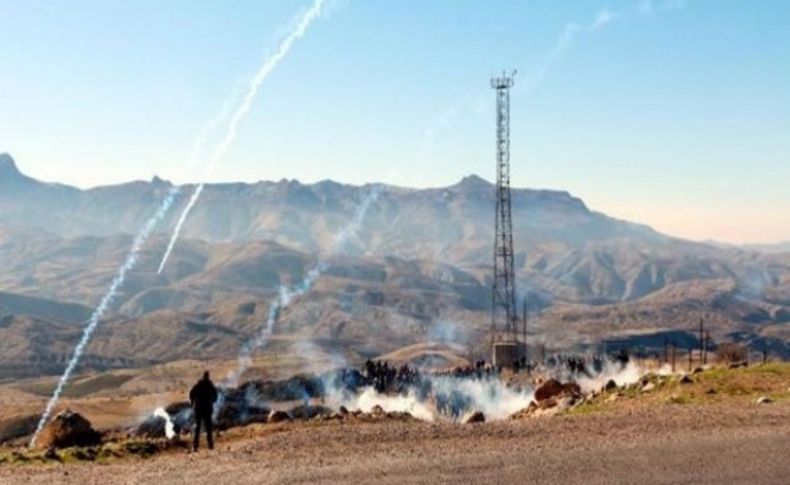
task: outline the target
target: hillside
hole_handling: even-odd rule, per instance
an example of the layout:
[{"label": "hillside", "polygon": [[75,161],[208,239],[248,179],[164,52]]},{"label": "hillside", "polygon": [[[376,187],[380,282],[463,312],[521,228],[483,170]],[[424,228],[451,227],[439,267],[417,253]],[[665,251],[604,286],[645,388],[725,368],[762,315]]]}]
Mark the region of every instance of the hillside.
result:
[{"label": "hillside", "polygon": [[[330,252],[336,236],[371,189],[326,181],[307,185],[292,181],[207,185],[162,276],[155,273],[169,233],[192,187],[185,187],[174,208],[152,237],[89,348],[88,366],[142,365],[179,359],[233,357],[240,343],[260,330],[279,287],[296,285],[320,257],[328,266],[313,290],[281,314],[270,352],[289,352],[304,340],[324,352],[352,358],[385,354],[423,341],[438,341],[482,349],[489,320],[492,184],[472,175],[449,187],[420,190],[386,186],[352,237],[335,252]],[[565,192],[514,189],[513,208],[519,294],[527,294],[532,340],[556,347],[609,343],[657,348],[667,334],[689,343],[698,318],[706,318],[717,341],[738,340],[785,355],[790,353],[790,253],[764,253],[685,241],[660,234],[645,226],[617,220],[589,209],[582,201]],[[78,337],[79,326],[109,285],[139,226],[155,209],[170,184],[159,179],[84,190],[37,181],[20,173],[11,157],[0,155],[0,297],[2,365],[18,370],[27,362],[62,362]]]}]

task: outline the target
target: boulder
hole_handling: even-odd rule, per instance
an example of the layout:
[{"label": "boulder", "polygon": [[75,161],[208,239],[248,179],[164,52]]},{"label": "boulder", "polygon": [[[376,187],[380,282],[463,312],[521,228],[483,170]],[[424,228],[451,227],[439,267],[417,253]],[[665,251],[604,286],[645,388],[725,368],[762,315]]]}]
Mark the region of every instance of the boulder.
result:
[{"label": "boulder", "polygon": [[191,404],[187,401],[176,402],[172,403],[165,407],[165,411],[171,416],[175,416],[182,413],[191,413]]},{"label": "boulder", "polygon": [[689,375],[685,374],[680,378],[679,383],[682,384],[692,384],[694,381]]},{"label": "boulder", "polygon": [[393,412],[388,412],[386,415],[388,419],[401,420],[407,420],[413,418],[413,417],[409,412],[401,411],[391,411]]},{"label": "boulder", "polygon": [[302,420],[306,420],[313,419],[317,417],[329,416],[332,415],[332,410],[326,406],[318,405],[308,405],[300,405],[291,409],[289,413],[293,419]]},{"label": "boulder", "polygon": [[284,411],[276,410],[272,410],[269,414],[268,419],[268,423],[276,423],[288,421],[292,420],[290,414]]},{"label": "boulder", "polygon": [[537,388],[535,392],[534,399],[539,402],[548,399],[559,396],[563,394],[577,395],[581,395],[581,390],[578,384],[574,383],[566,383],[564,384],[555,379],[548,379]]},{"label": "boulder", "polygon": [[538,407],[539,410],[544,410],[553,408],[557,406],[558,404],[558,400],[554,397],[553,397],[539,402]]},{"label": "boulder", "polygon": [[150,416],[132,431],[132,436],[136,437],[152,439],[166,438],[166,420],[160,416]]},{"label": "boulder", "polygon": [[100,433],[94,429],[89,421],[79,414],[66,409],[57,415],[44,427],[37,440],[37,446],[46,449],[51,447],[58,448],[62,448],[74,446],[91,446],[99,444],[101,439]]},{"label": "boulder", "polygon": [[215,419],[215,428],[218,430],[223,430],[252,423],[261,423],[267,421],[267,417],[270,413],[270,408],[262,404],[256,392],[254,387],[248,384],[239,388],[229,388],[223,390],[223,400]]},{"label": "boulder", "polygon": [[471,411],[463,416],[461,420],[461,424],[481,423],[485,423],[485,415],[480,411]]},{"label": "boulder", "polygon": [[757,399],[757,404],[768,404],[773,402],[774,401],[770,398],[766,396],[762,396]]},{"label": "boulder", "polygon": [[527,407],[520,410],[510,416],[510,419],[513,420],[523,419],[529,417],[539,408],[537,404],[534,400],[529,403]]},{"label": "boulder", "polygon": [[614,380],[610,379],[611,380],[608,380],[604,387],[604,390],[609,391],[610,391],[617,388],[618,387],[616,382]]}]

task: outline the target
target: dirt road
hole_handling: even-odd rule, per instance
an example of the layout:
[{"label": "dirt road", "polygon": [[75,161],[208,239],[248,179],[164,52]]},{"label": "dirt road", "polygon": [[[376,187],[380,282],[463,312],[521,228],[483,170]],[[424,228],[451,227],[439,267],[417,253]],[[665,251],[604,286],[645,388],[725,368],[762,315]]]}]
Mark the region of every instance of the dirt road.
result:
[{"label": "dirt road", "polygon": [[143,460],[130,459],[108,464],[0,466],[0,483],[27,483],[125,484],[132,483],[222,484],[227,483],[541,483],[672,483],[745,483],[786,484],[790,473],[790,401],[765,405],[721,406],[668,405],[655,409],[621,410],[612,414],[571,416],[471,425],[434,424],[418,422],[387,421],[371,423],[332,422],[277,425],[255,425],[220,438],[218,450],[193,454],[178,451]]}]

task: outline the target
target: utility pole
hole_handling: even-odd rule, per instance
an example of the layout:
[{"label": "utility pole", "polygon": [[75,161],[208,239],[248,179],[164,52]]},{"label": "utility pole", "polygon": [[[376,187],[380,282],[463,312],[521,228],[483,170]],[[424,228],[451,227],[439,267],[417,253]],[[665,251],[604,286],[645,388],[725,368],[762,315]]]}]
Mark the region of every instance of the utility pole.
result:
[{"label": "utility pole", "polygon": [[705,335],[705,342],[703,358],[703,365],[707,365],[708,357],[708,353],[710,346],[710,334],[708,330],[706,330]]},{"label": "utility pole", "polygon": [[527,336],[528,312],[527,295],[525,293],[523,304],[523,310],[522,314],[523,320],[523,353],[524,363],[528,362]]},{"label": "utility pole", "polygon": [[664,339],[663,345],[664,343],[663,361],[664,363],[668,363],[668,341],[666,337]]},{"label": "utility pole", "polygon": [[703,353],[703,346],[704,340],[703,327],[704,323],[703,322],[703,318],[700,318],[699,323],[699,356],[700,362],[702,361]]}]

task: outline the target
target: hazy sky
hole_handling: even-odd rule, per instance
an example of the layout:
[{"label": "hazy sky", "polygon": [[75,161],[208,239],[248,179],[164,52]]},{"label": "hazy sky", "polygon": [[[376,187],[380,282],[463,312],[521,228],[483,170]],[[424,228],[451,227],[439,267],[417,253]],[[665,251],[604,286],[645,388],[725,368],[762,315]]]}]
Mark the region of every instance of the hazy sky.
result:
[{"label": "hazy sky", "polygon": [[[494,179],[493,94],[488,84],[490,75],[505,68],[518,68],[512,103],[512,179],[515,186],[567,190],[584,199],[591,208],[684,237],[741,242],[790,240],[790,1],[646,1],[336,0],[265,82],[234,144],[210,179],[218,181],[294,178],[310,182],[327,178],[354,183],[377,181],[414,186],[442,186],[471,173]],[[84,187],[160,176],[179,183],[202,177],[201,163],[187,163],[194,139],[254,71],[310,0],[208,2],[136,0],[68,1],[0,0],[0,151],[11,152],[24,172],[41,179]]]}]

